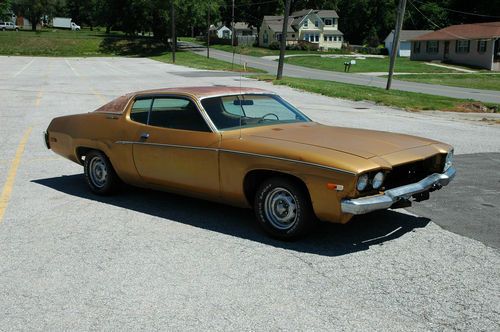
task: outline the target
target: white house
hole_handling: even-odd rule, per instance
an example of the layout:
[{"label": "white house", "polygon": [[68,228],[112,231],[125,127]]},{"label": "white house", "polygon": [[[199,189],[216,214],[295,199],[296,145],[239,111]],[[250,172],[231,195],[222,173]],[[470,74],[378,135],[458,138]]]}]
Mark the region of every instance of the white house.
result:
[{"label": "white house", "polygon": [[[405,57],[411,57],[411,40],[412,40],[422,35],[432,32],[432,30],[402,30],[400,34],[400,45],[396,56]],[[394,36],[394,30],[389,34],[384,41],[385,47],[388,51],[391,56],[392,51]]]},{"label": "white house", "polygon": [[218,38],[225,39],[230,39],[232,35],[232,30],[224,25],[221,25],[216,28],[216,33],[218,37]]},{"label": "white house", "polygon": [[[294,44],[301,40],[316,44],[321,49],[340,49],[343,42],[343,34],[338,28],[338,21],[339,17],[336,11],[332,10],[319,10],[308,9],[297,11],[290,14],[287,30],[287,36],[286,40],[287,44]],[[283,16],[264,16],[260,30],[259,41],[259,45],[266,47],[272,43],[280,41],[282,36]]]}]

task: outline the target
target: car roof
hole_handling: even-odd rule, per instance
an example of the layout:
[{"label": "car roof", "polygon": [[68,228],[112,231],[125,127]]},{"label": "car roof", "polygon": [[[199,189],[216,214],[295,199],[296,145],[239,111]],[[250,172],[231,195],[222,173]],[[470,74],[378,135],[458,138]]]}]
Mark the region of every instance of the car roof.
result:
[{"label": "car roof", "polygon": [[177,94],[190,95],[197,98],[214,97],[212,96],[231,95],[249,93],[272,93],[272,92],[257,88],[245,87],[221,86],[200,86],[196,87],[183,87],[169,88],[159,89],[140,91],[135,93],[135,95],[154,94]]},{"label": "car roof", "polygon": [[193,98],[199,99],[218,96],[244,94],[274,94],[274,93],[263,89],[247,87],[215,86],[201,86],[197,87],[185,87],[169,88],[146,90],[130,93],[117,98],[95,110],[95,112],[116,113],[123,113],[129,101],[137,97],[152,95],[180,95],[189,96]]}]

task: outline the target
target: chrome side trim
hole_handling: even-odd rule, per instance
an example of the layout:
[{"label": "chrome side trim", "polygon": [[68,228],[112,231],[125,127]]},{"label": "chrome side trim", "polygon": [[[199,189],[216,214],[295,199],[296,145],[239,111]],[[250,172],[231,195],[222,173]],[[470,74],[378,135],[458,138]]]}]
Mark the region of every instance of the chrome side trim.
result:
[{"label": "chrome side trim", "polygon": [[169,144],[153,143],[133,141],[116,141],[115,144],[132,144],[147,145],[163,147],[183,148],[187,149],[198,150],[205,150],[219,152],[223,152],[251,156],[260,157],[277,160],[296,163],[309,166],[330,170],[341,173],[356,175],[355,172],[348,171],[332,167],[314,163],[303,161],[286,158],[254,153],[223,149],[204,147],[200,147],[181,145]]},{"label": "chrome side trim", "polygon": [[400,200],[409,199],[413,195],[427,191],[433,188],[438,189],[449,184],[456,174],[456,171],[454,167],[450,167],[448,170],[441,174],[437,173],[432,174],[418,182],[391,189],[384,192],[384,194],[380,195],[365,197],[354,199],[343,199],[341,202],[341,212],[356,215],[363,214],[378,210],[390,208],[392,205]]}]

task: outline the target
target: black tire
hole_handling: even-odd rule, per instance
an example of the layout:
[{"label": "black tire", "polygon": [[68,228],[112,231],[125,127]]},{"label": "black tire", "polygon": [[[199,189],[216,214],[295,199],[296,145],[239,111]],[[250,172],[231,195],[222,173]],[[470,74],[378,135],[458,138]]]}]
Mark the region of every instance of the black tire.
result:
[{"label": "black tire", "polygon": [[115,192],[119,185],[120,181],[111,163],[104,153],[96,150],[92,150],[85,155],[84,169],[85,179],[87,184],[92,192],[99,195],[109,195]]},{"label": "black tire", "polygon": [[304,236],[309,232],[316,221],[309,195],[306,189],[295,181],[284,177],[274,177],[266,180],[262,183],[256,193],[254,207],[257,220],[264,230],[273,237],[282,240],[295,240]]}]

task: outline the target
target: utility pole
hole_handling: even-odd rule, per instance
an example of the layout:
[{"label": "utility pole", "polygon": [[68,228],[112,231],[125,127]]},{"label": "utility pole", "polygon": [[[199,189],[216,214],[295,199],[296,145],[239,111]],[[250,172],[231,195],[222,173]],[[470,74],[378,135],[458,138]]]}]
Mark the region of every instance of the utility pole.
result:
[{"label": "utility pole", "polygon": [[210,50],[209,52],[210,46],[210,29],[211,25],[210,21],[211,7],[209,2],[208,13],[208,20],[207,37],[207,58],[210,58]]},{"label": "utility pole", "polygon": [[282,77],[284,62],[284,58],[286,46],[288,21],[290,8],[290,6],[291,0],[286,0],[284,18],[282,31],[280,43],[280,51],[278,68],[276,80],[280,80]]},{"label": "utility pole", "polygon": [[175,63],[176,59],[176,51],[177,43],[176,36],[175,15],[175,11],[174,0],[171,0],[171,27],[172,31],[171,35],[172,41],[172,63]]},{"label": "utility pole", "polygon": [[398,13],[395,30],[394,31],[394,35],[391,53],[390,61],[389,74],[387,82],[386,90],[390,90],[392,82],[392,80],[397,53],[398,48],[399,50],[400,38],[400,34],[403,24],[405,11],[407,0],[400,0],[398,7]]}]

